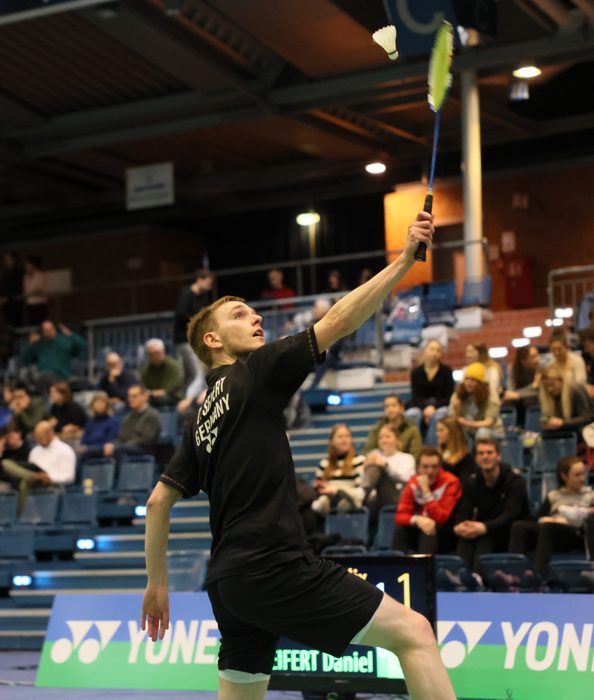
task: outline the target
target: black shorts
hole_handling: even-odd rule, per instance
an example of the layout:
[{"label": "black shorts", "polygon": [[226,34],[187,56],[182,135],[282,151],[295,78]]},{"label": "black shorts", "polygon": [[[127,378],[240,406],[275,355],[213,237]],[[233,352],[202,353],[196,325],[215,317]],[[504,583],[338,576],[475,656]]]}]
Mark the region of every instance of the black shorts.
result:
[{"label": "black shorts", "polygon": [[208,586],[207,590],[221,635],[218,666],[220,670],[230,669],[250,673],[271,674],[278,637],[284,637],[339,657],[353,638],[371,619],[382,599],[383,593],[372,584],[348,572],[338,564],[304,553],[303,557],[276,565],[265,571],[251,572],[218,580]]}]

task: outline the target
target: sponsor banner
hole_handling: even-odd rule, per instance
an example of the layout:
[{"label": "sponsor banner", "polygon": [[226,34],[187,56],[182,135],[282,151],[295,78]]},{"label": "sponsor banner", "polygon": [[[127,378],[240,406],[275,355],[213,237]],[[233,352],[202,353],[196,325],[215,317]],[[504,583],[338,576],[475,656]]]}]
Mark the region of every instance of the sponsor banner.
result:
[{"label": "sponsor banner", "polygon": [[[560,700],[590,697],[594,678],[594,596],[539,594],[443,593],[438,595],[438,640],[442,657],[454,684],[458,697],[491,700]],[[175,593],[170,596],[172,624],[163,641],[152,644],[140,628],[141,595],[122,595],[56,596],[37,677],[37,685],[52,687],[144,688],[214,691],[217,686],[217,658],[219,635],[207,595],[203,593]],[[276,652],[276,671],[294,670],[300,674],[317,675],[323,680],[330,673],[371,677],[399,678],[400,670],[389,657],[383,658],[375,651],[355,646],[341,659],[285,645]],[[295,689],[299,688],[299,678],[295,678]]]}]

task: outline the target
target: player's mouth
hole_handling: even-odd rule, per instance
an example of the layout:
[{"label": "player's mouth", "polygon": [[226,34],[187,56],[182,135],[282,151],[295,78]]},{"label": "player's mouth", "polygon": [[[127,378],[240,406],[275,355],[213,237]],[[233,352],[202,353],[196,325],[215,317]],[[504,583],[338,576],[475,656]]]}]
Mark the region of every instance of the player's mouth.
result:
[{"label": "player's mouth", "polygon": [[253,337],[257,337],[264,338],[264,333],[263,329],[260,328],[253,333]]}]

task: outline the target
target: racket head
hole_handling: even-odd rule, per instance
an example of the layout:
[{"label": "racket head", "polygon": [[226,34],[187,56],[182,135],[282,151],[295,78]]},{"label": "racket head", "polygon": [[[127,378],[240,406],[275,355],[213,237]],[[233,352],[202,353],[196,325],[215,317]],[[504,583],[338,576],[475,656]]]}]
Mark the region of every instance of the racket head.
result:
[{"label": "racket head", "polygon": [[440,110],[446,97],[452,81],[451,66],[453,55],[454,34],[452,25],[448,22],[444,20],[441,25],[436,34],[430,58],[428,74],[428,100],[430,108],[435,112]]}]

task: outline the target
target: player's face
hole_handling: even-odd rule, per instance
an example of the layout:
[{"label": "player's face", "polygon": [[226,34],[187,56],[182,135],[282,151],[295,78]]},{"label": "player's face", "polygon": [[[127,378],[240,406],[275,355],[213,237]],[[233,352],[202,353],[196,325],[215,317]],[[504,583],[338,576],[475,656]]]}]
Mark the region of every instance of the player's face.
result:
[{"label": "player's face", "polygon": [[265,343],[264,334],[262,327],[262,317],[253,309],[243,302],[227,302],[216,310],[216,333],[220,338],[223,344],[225,352],[232,357],[241,356],[258,349]]}]

